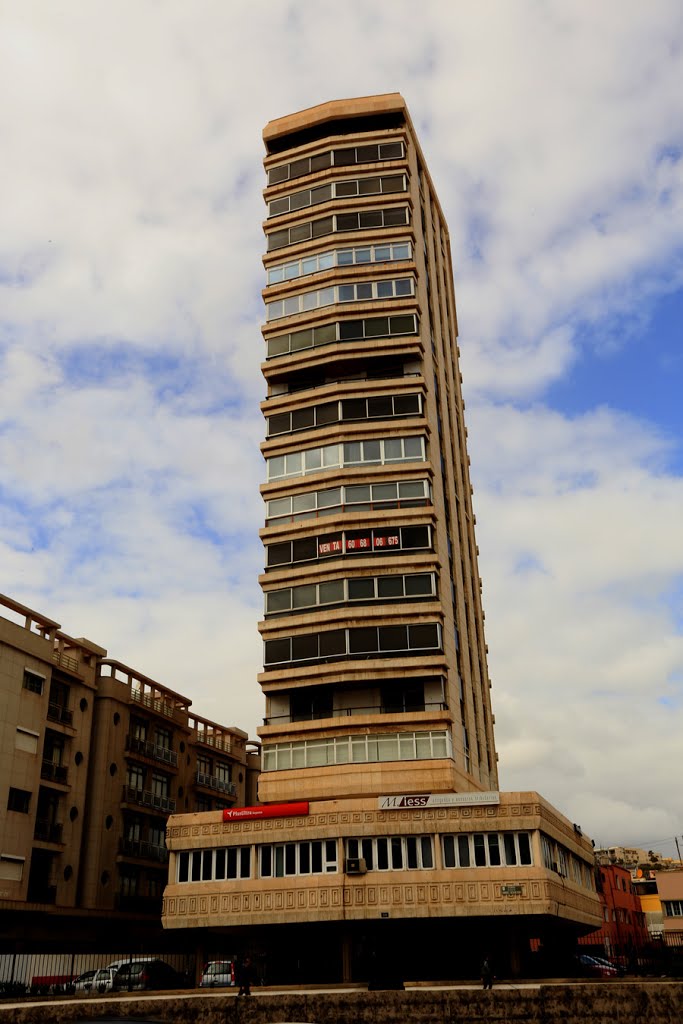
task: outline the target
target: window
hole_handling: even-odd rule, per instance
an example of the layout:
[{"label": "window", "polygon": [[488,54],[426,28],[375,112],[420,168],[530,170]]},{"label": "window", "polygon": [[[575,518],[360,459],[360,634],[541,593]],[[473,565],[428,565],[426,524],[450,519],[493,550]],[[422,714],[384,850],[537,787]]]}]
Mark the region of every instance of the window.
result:
[{"label": "window", "polygon": [[165,750],[171,750],[172,744],[172,731],[164,728],[157,728],[155,731],[155,742],[157,746]]},{"label": "window", "polygon": [[322,740],[300,741],[263,745],[263,771],[285,770],[294,767],[300,768],[353,763],[365,763],[396,760],[416,760],[452,757],[451,735],[449,731],[435,732],[406,732],[339,736]]},{"label": "window", "polygon": [[405,652],[429,650],[441,650],[441,626],[437,623],[390,626],[377,626],[341,629],[264,641],[264,669],[268,669],[283,664],[326,661],[331,659],[370,655],[386,656]]},{"label": "window", "polygon": [[[373,511],[395,508],[422,507],[431,503],[430,486],[428,480],[414,480],[362,485],[350,485],[267,500],[266,523],[276,520],[288,520],[292,522],[334,514],[340,511],[354,512]],[[339,554],[342,549],[336,546],[329,550],[321,551],[320,554]],[[386,532],[387,536],[396,536],[396,530]]]},{"label": "window", "polygon": [[7,810],[21,813],[28,814],[30,806],[31,792],[16,788],[10,786],[8,795]]},{"label": "window", "polygon": [[333,199],[352,198],[368,195],[394,193],[407,191],[407,177],[402,174],[354,179],[347,179],[326,183],[285,196],[273,199],[268,204],[268,217],[275,217],[329,201]]},{"label": "window", "polygon": [[346,839],[346,857],[351,859],[364,858],[368,871],[410,870],[429,869],[434,867],[432,836],[398,836],[356,839]]},{"label": "window", "polygon": [[270,545],[266,546],[266,560],[268,568],[302,562],[313,561],[326,557],[358,553],[363,550],[366,554],[378,551],[382,553],[410,550],[431,550],[431,526],[415,526],[390,529],[382,528],[373,530],[369,528],[365,531],[348,531]]},{"label": "window", "polygon": [[271,251],[296,243],[325,236],[332,233],[398,226],[402,227],[411,223],[408,206],[402,206],[371,210],[366,209],[337,215],[331,215],[308,222],[300,222],[290,227],[277,230],[267,234],[267,249]]},{"label": "window", "polygon": [[554,848],[552,842],[543,832],[541,835],[541,843],[543,860],[545,868],[551,870],[555,870],[556,864],[554,854]]},{"label": "window", "polygon": [[425,439],[420,436],[359,441],[329,445],[323,447],[306,449],[266,459],[268,481],[284,479],[294,476],[300,476],[335,468],[360,465],[379,465],[426,460],[426,450]]},{"label": "window", "polygon": [[215,777],[220,780],[226,782],[231,782],[231,767],[229,764],[222,762],[216,762]]},{"label": "window", "polygon": [[441,839],[443,864],[445,868],[532,865],[530,838],[529,833],[494,833],[443,835]]},{"label": "window", "polygon": [[143,767],[138,765],[129,765],[127,771],[127,783],[128,787],[141,792],[144,788],[144,783],[145,771]]},{"label": "window", "polygon": [[422,414],[422,397],[419,393],[390,396],[381,396],[368,398],[350,399],[295,410],[290,413],[279,413],[267,418],[269,437],[311,429],[332,423],[378,419],[405,418]]},{"label": "window", "polygon": [[151,790],[154,795],[158,797],[167,798],[169,795],[169,778],[160,773],[153,773],[151,781]]},{"label": "window", "polygon": [[359,248],[350,248],[330,250],[322,253],[311,255],[292,261],[270,267],[267,272],[267,282],[269,286],[332,269],[336,267],[388,262],[394,262],[412,259],[412,245],[410,241],[398,241],[377,245],[371,245]]},{"label": "window", "polygon": [[414,278],[407,277],[399,279],[343,284],[325,287],[325,288],[298,294],[266,303],[266,317],[269,321],[338,303],[405,298],[414,295]]},{"label": "window", "polygon": [[197,758],[197,771],[209,776],[212,774],[212,763],[209,757],[198,755]]},{"label": "window", "polygon": [[266,614],[277,614],[318,606],[351,602],[368,603],[375,601],[397,600],[433,596],[436,591],[436,579],[433,573],[371,577],[356,577],[349,579],[329,580],[323,583],[305,585],[268,592],[265,596]]},{"label": "window", "polygon": [[13,856],[8,854],[0,854],[0,880],[7,881],[14,881],[18,882],[22,881],[25,858]]},{"label": "window", "polygon": [[400,159],[404,157],[404,146],[402,141],[394,141],[327,151],[269,168],[267,172],[269,186],[322,170],[334,166],[342,166]]},{"label": "window", "polygon": [[251,846],[221,848],[214,850],[181,851],[176,859],[176,877],[178,882],[244,879],[251,877]]},{"label": "window", "polygon": [[29,669],[24,669],[23,680],[23,688],[42,696],[45,681],[45,677]]},{"label": "window", "polygon": [[268,359],[334,343],[360,341],[377,338],[412,335],[418,334],[418,320],[415,314],[399,315],[333,322],[316,327],[307,328],[287,334],[274,336],[267,339],[266,346]]},{"label": "window", "polygon": [[337,843],[333,840],[315,840],[277,844],[262,845],[257,848],[258,854],[259,877],[282,877],[296,875],[319,874],[337,872]]},{"label": "window", "polygon": [[670,917],[683,917],[683,900],[663,900],[662,904],[665,916]]},{"label": "window", "polygon": [[24,752],[31,754],[37,754],[38,748],[39,734],[30,730],[19,727],[17,727],[15,734],[15,749]]}]

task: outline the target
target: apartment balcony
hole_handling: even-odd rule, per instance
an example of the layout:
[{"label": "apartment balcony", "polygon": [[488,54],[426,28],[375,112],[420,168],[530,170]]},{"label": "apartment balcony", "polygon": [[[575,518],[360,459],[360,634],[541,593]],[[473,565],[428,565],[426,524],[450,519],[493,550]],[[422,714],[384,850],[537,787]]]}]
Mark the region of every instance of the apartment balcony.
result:
[{"label": "apartment balcony", "polygon": [[47,718],[52,721],[64,725],[73,726],[73,713],[70,709],[55,702],[50,702],[48,705]]},{"label": "apartment balcony", "polygon": [[34,839],[44,842],[58,844],[62,844],[63,826],[61,823],[54,823],[47,820],[38,819],[35,823],[34,830]]},{"label": "apartment balcony", "polygon": [[153,792],[124,785],[122,798],[123,802],[135,804],[141,806],[163,813],[169,814],[176,812],[176,800],[172,798],[158,795]]},{"label": "apartment balcony", "polygon": [[314,711],[304,714],[271,716],[263,719],[264,726],[280,725],[313,721],[333,718],[350,717],[359,715],[410,714],[448,711],[448,705],[444,702],[430,702],[422,704],[398,707],[394,706],[365,706],[361,705],[343,708]]},{"label": "apartment balcony", "polygon": [[183,720],[181,710],[173,702],[166,700],[161,696],[156,696],[146,692],[136,687],[131,687],[130,692],[130,697],[133,702],[138,703],[152,711],[160,715],[173,721],[182,722]]},{"label": "apartment balcony", "polygon": [[236,797],[237,793],[237,788],[235,783],[205,773],[200,771],[196,771],[195,776],[195,784],[232,797]]},{"label": "apartment balcony", "polygon": [[52,658],[55,663],[61,667],[74,674],[81,675],[78,659],[66,654],[62,651],[55,649],[52,654]]},{"label": "apartment balcony", "polygon": [[147,860],[151,860],[160,863],[167,863],[168,859],[168,851],[165,846],[161,846],[140,840],[135,840],[122,837],[119,841],[119,853],[124,856]]},{"label": "apartment balcony", "polygon": [[151,741],[140,739],[129,734],[126,738],[126,749],[134,753],[144,756],[177,769],[178,761],[178,756],[177,752]]},{"label": "apartment balcony", "polygon": [[47,781],[64,785],[68,785],[68,770],[66,766],[54,763],[48,760],[43,760],[41,767],[41,778]]}]

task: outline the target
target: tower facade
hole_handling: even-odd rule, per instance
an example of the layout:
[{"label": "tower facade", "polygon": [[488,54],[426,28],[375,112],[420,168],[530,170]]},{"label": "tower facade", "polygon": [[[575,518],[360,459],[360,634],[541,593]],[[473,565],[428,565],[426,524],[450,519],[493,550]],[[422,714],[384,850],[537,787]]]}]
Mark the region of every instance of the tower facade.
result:
[{"label": "tower facade", "polygon": [[266,702],[258,806],[173,816],[168,821],[169,874],[162,919],[166,929],[192,929],[204,960],[249,952],[268,981],[369,979],[373,972],[419,979],[476,976],[483,952],[493,953],[499,973],[529,973],[531,950],[569,942],[600,922],[589,839],[536,793],[499,793],[465,428],[448,230],[402,96],[391,94],[324,104],[269,123],[264,131],[266,175],[265,398],[264,563],[263,672],[258,676]]},{"label": "tower facade", "polygon": [[270,123],[265,130],[267,187],[265,323],[266,439],[262,447],[266,462],[264,548],[264,670],[259,678],[266,700],[260,797],[263,801],[388,793],[497,790],[497,771],[457,341],[449,232],[402,97],[395,94],[360,100],[332,102]]}]

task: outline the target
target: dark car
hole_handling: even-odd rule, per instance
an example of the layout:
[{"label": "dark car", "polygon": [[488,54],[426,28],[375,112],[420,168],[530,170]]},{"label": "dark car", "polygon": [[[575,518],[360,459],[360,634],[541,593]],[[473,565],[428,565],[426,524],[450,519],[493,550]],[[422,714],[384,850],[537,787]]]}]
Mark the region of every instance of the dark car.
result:
[{"label": "dark car", "polygon": [[144,961],[135,961],[127,963],[120,967],[115,976],[112,987],[114,991],[133,991],[167,989],[179,989],[185,987],[185,977],[164,961],[155,959]]}]

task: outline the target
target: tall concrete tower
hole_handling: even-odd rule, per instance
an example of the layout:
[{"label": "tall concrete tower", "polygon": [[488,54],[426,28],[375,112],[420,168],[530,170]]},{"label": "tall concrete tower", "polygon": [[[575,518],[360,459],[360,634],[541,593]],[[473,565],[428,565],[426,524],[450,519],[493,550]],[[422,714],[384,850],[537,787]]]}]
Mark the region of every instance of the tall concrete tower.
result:
[{"label": "tall concrete tower", "polygon": [[259,677],[266,699],[260,796],[263,801],[429,791],[433,793],[497,789],[497,773],[461,381],[449,232],[402,96],[393,94],[365,99],[332,102],[269,123],[264,132],[267,155],[264,361],[267,482],[262,489],[266,507],[264,595],[264,673]]}]

